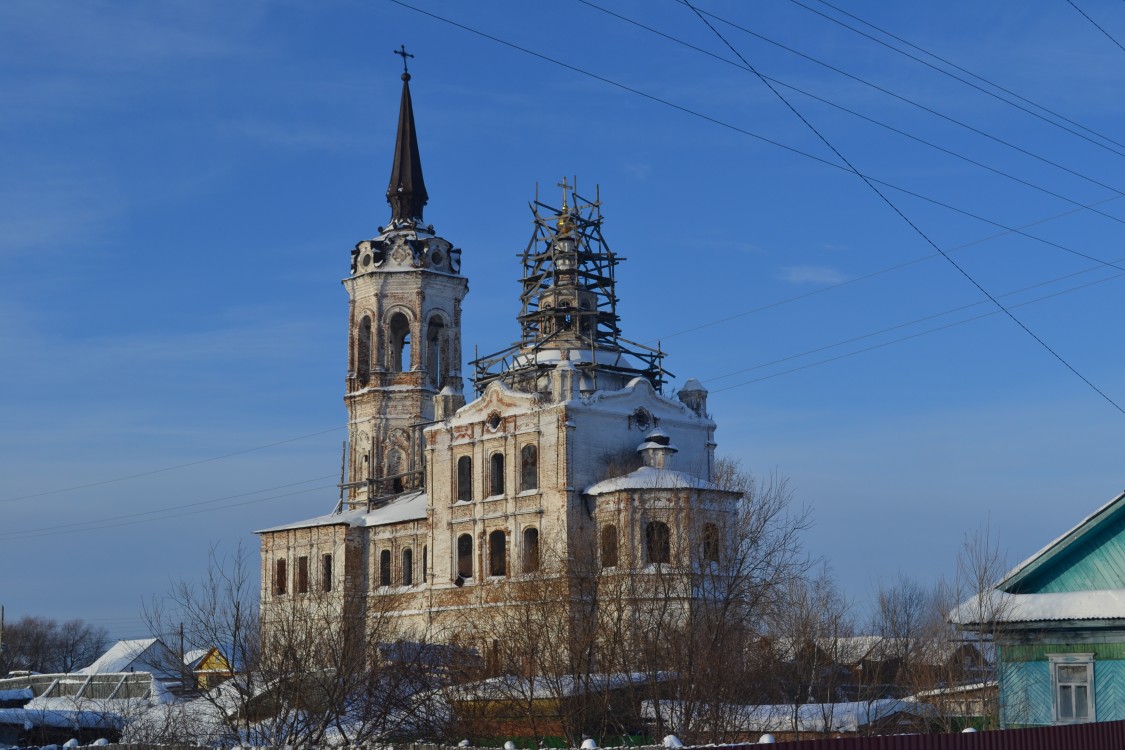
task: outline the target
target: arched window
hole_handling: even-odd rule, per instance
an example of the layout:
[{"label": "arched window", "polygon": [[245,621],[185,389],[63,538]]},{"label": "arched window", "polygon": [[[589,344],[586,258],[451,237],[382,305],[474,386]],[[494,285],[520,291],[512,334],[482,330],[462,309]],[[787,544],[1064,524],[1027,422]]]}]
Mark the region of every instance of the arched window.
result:
[{"label": "arched window", "polygon": [[671,556],[671,543],[669,527],[664,522],[654,521],[648,523],[646,529],[646,542],[647,562],[651,564],[669,563]]},{"label": "arched window", "polygon": [[385,549],[380,552],[379,571],[379,585],[385,587],[391,585],[391,551]]},{"label": "arched window", "polygon": [[538,571],[540,566],[539,535],[538,529],[530,527],[523,531],[522,558],[522,573],[529,573]]},{"label": "arched window", "polygon": [[428,546],[423,546],[422,553],[422,567],[421,571],[422,577],[422,582],[425,583],[428,581]]},{"label": "arched window", "polygon": [[528,444],[522,447],[520,455],[521,459],[520,488],[521,491],[533,490],[538,488],[538,472],[537,447],[532,444]]},{"label": "arched window", "polygon": [[473,537],[469,534],[463,534],[458,537],[457,544],[457,575],[462,578],[473,578]]},{"label": "arched window", "polygon": [[612,568],[617,566],[618,562],[618,539],[616,527],[613,525],[607,525],[602,528],[600,543],[600,556],[602,568]]},{"label": "arched window", "polygon": [[402,585],[407,586],[413,585],[413,556],[411,548],[405,548],[402,553]]},{"label": "arched window", "polygon": [[718,563],[720,556],[720,544],[718,527],[712,523],[707,523],[703,526],[702,537],[702,561],[709,563]]},{"label": "arched window", "polygon": [[504,455],[498,452],[491,455],[490,460],[490,496],[503,495],[505,491],[504,474]]},{"label": "arched window", "polygon": [[441,387],[444,370],[444,365],[442,357],[442,352],[444,324],[440,317],[434,315],[429,322],[426,335],[427,353],[427,361],[426,365],[431,383],[436,387]]},{"label": "arched window", "polygon": [[489,538],[489,576],[505,576],[507,573],[506,558],[506,533],[502,530],[497,530],[490,533]]},{"label": "arched window", "polygon": [[409,371],[411,367],[410,336],[410,326],[407,317],[399,311],[391,317],[388,326],[388,352],[389,358],[388,369],[394,372]]},{"label": "arched window", "polygon": [[356,371],[359,383],[362,387],[369,384],[371,372],[371,337],[372,329],[371,318],[365,315],[361,320],[357,334],[356,355]]},{"label": "arched window", "polygon": [[457,471],[456,498],[460,501],[472,501],[472,458],[469,456],[461,456],[457,461]]}]

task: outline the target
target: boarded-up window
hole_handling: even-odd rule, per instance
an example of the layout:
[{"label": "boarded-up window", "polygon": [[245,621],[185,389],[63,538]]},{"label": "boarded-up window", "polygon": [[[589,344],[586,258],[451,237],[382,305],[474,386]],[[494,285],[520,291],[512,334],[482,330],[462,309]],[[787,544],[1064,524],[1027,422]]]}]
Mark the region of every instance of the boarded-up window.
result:
[{"label": "boarded-up window", "polygon": [[671,544],[669,527],[663,522],[655,521],[647,523],[646,532],[646,540],[647,562],[652,563],[670,563],[670,552]]},{"label": "boarded-up window", "polygon": [[491,455],[490,460],[490,495],[493,496],[503,495],[505,490],[504,473],[504,459],[503,454],[498,452]]},{"label": "boarded-up window", "polygon": [[457,462],[457,499],[460,501],[472,501],[472,458],[469,456],[461,456]]},{"label": "boarded-up window", "polygon": [[524,446],[521,450],[520,456],[521,460],[520,489],[522,491],[534,490],[538,488],[538,473],[537,446],[529,444]]},{"label": "boarded-up window", "polygon": [[473,578],[473,539],[471,535],[467,534],[463,534],[458,537],[457,544],[457,575],[462,578]]},{"label": "boarded-up window", "polygon": [[413,585],[413,559],[412,550],[408,548],[402,552],[402,585],[407,586]]},{"label": "boarded-up window", "polygon": [[284,559],[277,559],[275,565],[275,581],[274,586],[275,594],[279,596],[287,594],[287,561]]},{"label": "boarded-up window", "polygon": [[298,566],[296,588],[296,593],[301,594],[307,593],[309,584],[309,568],[307,555],[298,557]]},{"label": "boarded-up window", "polygon": [[322,591],[327,592],[331,592],[332,588],[332,554],[324,554],[322,557]]},{"label": "boarded-up window", "polygon": [[523,531],[522,550],[522,573],[529,573],[539,571],[540,560],[539,541],[539,533],[537,528],[529,527]]},{"label": "boarded-up window", "polygon": [[489,576],[506,576],[506,533],[501,530],[497,530],[490,533],[489,538]]},{"label": "boarded-up window", "polygon": [[719,563],[720,547],[719,532],[717,526],[712,523],[708,523],[703,526],[702,541],[702,561],[710,563]]},{"label": "boarded-up window", "polygon": [[380,586],[391,586],[391,554],[390,550],[383,550],[380,552],[379,571],[379,576]]},{"label": "boarded-up window", "polygon": [[612,568],[617,566],[618,562],[618,539],[616,527],[613,525],[607,525],[602,528],[600,542],[600,552],[601,566],[604,568]]}]

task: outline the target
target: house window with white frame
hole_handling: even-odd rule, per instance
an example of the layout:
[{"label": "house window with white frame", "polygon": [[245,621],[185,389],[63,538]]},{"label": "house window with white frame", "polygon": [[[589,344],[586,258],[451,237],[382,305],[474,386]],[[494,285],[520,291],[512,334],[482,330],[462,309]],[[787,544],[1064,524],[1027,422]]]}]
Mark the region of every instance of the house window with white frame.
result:
[{"label": "house window with white frame", "polygon": [[1094,653],[1089,653],[1073,654],[1049,655],[1053,700],[1053,717],[1056,724],[1063,724],[1091,722],[1095,721],[1094,682]]}]

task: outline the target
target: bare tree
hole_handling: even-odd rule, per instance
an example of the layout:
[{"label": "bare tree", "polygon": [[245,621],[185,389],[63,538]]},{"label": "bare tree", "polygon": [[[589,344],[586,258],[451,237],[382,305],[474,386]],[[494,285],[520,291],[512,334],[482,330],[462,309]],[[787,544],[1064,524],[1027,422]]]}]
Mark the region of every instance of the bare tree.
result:
[{"label": "bare tree", "polygon": [[342,598],[310,591],[273,608],[264,622],[258,607],[259,589],[249,572],[251,559],[241,547],[231,557],[221,558],[212,549],[207,572],[201,582],[177,581],[164,599],[150,601],[145,615],[155,633],[183,632],[184,649],[217,649],[230,668],[232,678],[192,700],[172,707],[163,716],[138,723],[130,737],[132,741],[152,741],[310,747],[330,741],[356,744],[391,736],[410,727],[414,693],[432,685],[426,672],[426,643],[403,640],[410,635],[399,626],[397,599],[391,594],[370,597],[368,608],[357,616],[342,606]]},{"label": "bare tree", "polygon": [[90,664],[105,651],[108,644],[108,634],[105,628],[95,626],[80,619],[74,619],[60,623],[52,618],[27,616],[5,626],[3,650],[0,654],[0,675],[16,670],[27,670],[46,673],[69,672]]}]

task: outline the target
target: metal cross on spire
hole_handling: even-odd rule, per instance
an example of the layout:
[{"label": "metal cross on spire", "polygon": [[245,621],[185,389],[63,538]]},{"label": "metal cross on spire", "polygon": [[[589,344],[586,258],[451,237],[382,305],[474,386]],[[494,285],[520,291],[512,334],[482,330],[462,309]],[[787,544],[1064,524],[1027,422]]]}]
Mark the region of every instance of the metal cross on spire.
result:
[{"label": "metal cross on spire", "polygon": [[393,53],[402,57],[403,59],[404,71],[403,75],[408,76],[407,58],[414,58],[414,55],[409,53],[405,50],[405,45],[400,45],[400,50],[394,50]]}]

